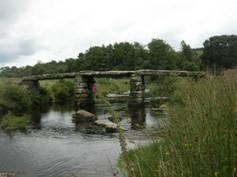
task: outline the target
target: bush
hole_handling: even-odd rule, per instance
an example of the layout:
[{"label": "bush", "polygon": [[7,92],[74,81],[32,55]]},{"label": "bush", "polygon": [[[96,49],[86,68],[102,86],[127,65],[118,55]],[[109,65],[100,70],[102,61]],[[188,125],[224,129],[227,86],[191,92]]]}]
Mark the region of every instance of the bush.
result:
[{"label": "bush", "polygon": [[33,110],[36,109],[42,110],[46,106],[51,102],[51,99],[48,92],[45,89],[41,88],[38,90],[29,90],[26,88],[15,83],[13,79],[7,79],[1,78],[0,81],[0,105],[8,110],[13,112],[15,114],[19,114],[28,113]]},{"label": "bush", "polygon": [[39,88],[39,90],[34,90],[30,91],[31,105],[31,110],[45,110],[49,107],[52,102],[52,97],[51,99],[50,95],[47,90],[43,88]]},{"label": "bush", "polygon": [[109,93],[122,93],[128,91],[129,91],[130,87],[129,86],[129,80],[127,79],[113,79],[103,78],[99,78],[101,79],[96,79],[97,90],[96,95],[104,95],[104,96]]},{"label": "bush", "polygon": [[177,84],[181,79],[180,79],[173,77],[159,77],[157,80],[157,78],[155,79],[151,78],[151,82],[148,83],[146,88],[150,90],[149,95],[150,96],[164,96],[168,97],[173,95],[175,90],[176,90]]},{"label": "bush", "polygon": [[1,119],[0,123],[0,127],[5,130],[25,130],[27,125],[28,125],[30,121],[29,117],[25,116],[15,116],[11,114],[5,116]]},{"label": "bush", "polygon": [[5,106],[11,110],[16,113],[21,113],[30,111],[31,104],[31,100],[30,96],[29,91],[24,88],[17,85],[11,84],[7,84],[7,83],[0,89],[2,89],[0,97],[1,97],[1,104]]},{"label": "bush", "polygon": [[63,104],[67,103],[68,102],[73,100],[74,94],[74,82],[71,80],[60,80],[56,82],[55,83],[52,87],[52,91],[53,95],[54,98],[56,103]]}]

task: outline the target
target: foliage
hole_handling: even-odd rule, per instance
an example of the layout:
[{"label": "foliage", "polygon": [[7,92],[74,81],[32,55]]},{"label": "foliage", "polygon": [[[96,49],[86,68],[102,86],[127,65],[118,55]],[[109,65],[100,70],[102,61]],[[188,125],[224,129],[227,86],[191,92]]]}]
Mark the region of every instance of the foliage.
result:
[{"label": "foliage", "polygon": [[51,89],[52,89],[53,97],[55,102],[60,104],[64,104],[68,102],[68,101],[73,99],[74,93],[74,84],[72,80],[58,80],[60,81],[56,81],[54,85],[53,85]]},{"label": "foliage", "polygon": [[217,67],[213,69],[224,68],[231,68],[237,65],[237,35],[224,35],[220,36],[214,36],[210,38],[204,42],[204,48],[202,57],[202,61],[208,66],[212,68],[213,67]]},{"label": "foliage", "polygon": [[129,80],[127,79],[112,79],[98,78],[100,79],[96,79],[96,85],[97,89],[96,94],[97,96],[102,95],[104,96],[109,93],[120,93],[120,94],[125,92],[129,90],[130,89],[129,84]]},{"label": "foliage", "polygon": [[39,109],[40,110],[44,108],[48,105],[49,105],[51,101],[48,93],[45,89],[41,88],[38,91],[34,90],[29,90],[23,86],[18,85],[16,80],[15,79],[11,79],[1,78],[0,81],[0,104],[11,111],[15,114],[21,114],[29,112],[35,109]]},{"label": "foliage", "polygon": [[23,87],[21,87],[15,84],[10,81],[5,80],[1,80],[1,84],[0,85],[1,89],[0,94],[0,103],[9,109],[16,113],[20,113],[27,112],[30,110],[31,104],[31,100],[29,95],[29,91]]},{"label": "foliage", "polygon": [[198,49],[200,50],[194,49],[193,51],[189,45],[184,42],[186,41],[182,41],[181,44],[181,51],[178,56],[177,61],[177,67],[183,70],[193,71],[197,71],[201,69],[201,66],[200,53],[202,50]]},{"label": "foliage", "polygon": [[4,129],[5,130],[11,131],[12,130],[25,130],[26,126],[28,125],[30,121],[29,117],[25,116],[17,116],[10,114],[9,114],[5,116],[0,119],[0,128]]},{"label": "foliage", "polygon": [[149,52],[149,65],[145,67],[152,69],[175,69],[176,67],[176,57],[175,52],[165,41],[158,39],[154,39],[148,44]]},{"label": "foliage", "polygon": [[31,110],[47,110],[52,102],[52,99],[48,91],[44,88],[40,87],[37,91],[35,90],[31,90],[30,92],[31,106]]},{"label": "foliage", "polygon": [[83,53],[79,53],[78,58],[70,58],[63,61],[57,62],[53,60],[47,63],[38,62],[35,66],[15,67],[5,67],[1,68],[0,76],[11,77],[17,77],[31,75],[36,75],[48,73],[48,74],[59,73],[73,72],[77,72],[81,70],[125,70],[148,69],[176,69],[199,70],[200,68],[199,55],[195,55],[195,54],[191,49],[189,45],[182,41],[181,46],[182,50],[181,52],[177,52],[168,44],[164,41],[160,39],[153,39],[148,45],[144,46],[137,42],[132,43],[126,42],[122,42],[113,44],[98,46],[93,46],[91,47]]},{"label": "foliage", "polygon": [[170,121],[165,128],[159,130],[159,136],[163,138],[154,143],[129,152],[130,161],[133,161],[133,165],[136,177],[185,177],[194,177],[211,176],[215,177],[222,176],[226,176],[233,177],[237,175],[237,118],[236,106],[237,104],[237,83],[236,72],[230,71],[223,76],[215,77],[211,76],[203,79],[197,82],[192,81],[182,80],[176,92],[176,96],[170,107]]},{"label": "foliage", "polygon": [[160,78],[156,78],[150,79],[152,80],[148,82],[146,88],[149,89],[149,96],[160,96],[171,97],[174,93],[175,90],[177,86],[177,82],[179,82],[180,78],[170,77],[158,77]]}]

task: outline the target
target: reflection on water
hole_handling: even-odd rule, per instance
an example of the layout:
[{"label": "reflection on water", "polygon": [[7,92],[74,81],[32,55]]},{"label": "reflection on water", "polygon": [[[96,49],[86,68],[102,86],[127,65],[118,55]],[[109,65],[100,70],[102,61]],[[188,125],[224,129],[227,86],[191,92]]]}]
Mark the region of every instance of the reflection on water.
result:
[{"label": "reflection on water", "polygon": [[144,104],[138,104],[140,105],[136,105],[130,106],[128,107],[130,116],[131,118],[131,128],[136,130],[137,129],[141,129],[145,128],[145,123],[146,119],[145,108]]},{"label": "reflection on water", "polygon": [[[72,121],[73,110],[68,110],[52,109],[46,113],[42,113],[34,111],[32,115],[32,128],[27,134],[17,133],[11,137],[0,131],[0,171],[16,171],[18,177],[62,177],[75,175],[79,177],[111,177],[120,153],[120,149],[117,134],[90,134],[82,129],[88,130],[82,125],[76,126]],[[129,112],[126,103],[113,103],[113,108],[118,111],[122,119],[121,126],[128,131],[125,132],[129,146],[136,146],[136,144],[142,143],[147,139],[146,135],[155,124],[157,119],[151,116],[148,109],[147,111],[144,107],[133,109],[129,108]],[[100,105],[96,107],[96,112],[99,119],[106,119],[110,116],[106,111],[106,106]],[[132,130],[132,128],[138,129],[137,124],[144,128],[143,130]],[[131,121],[130,116],[133,117]]]},{"label": "reflection on water", "polygon": [[41,129],[41,114],[40,110],[34,110],[31,115],[32,127],[35,129]]}]

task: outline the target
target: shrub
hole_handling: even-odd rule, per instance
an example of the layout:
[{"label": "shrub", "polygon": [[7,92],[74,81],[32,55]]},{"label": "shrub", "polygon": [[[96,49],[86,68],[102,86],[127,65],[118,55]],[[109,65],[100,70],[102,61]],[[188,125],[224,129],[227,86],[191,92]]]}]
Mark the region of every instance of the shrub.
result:
[{"label": "shrub", "polygon": [[105,95],[104,96],[109,93],[122,93],[128,91],[130,89],[129,84],[129,80],[127,79],[113,79],[103,78],[99,78],[101,79],[96,79],[97,90],[96,94],[97,96],[101,95]]},{"label": "shrub", "polygon": [[61,104],[65,103],[69,101],[72,101],[74,94],[74,85],[73,81],[69,80],[60,80],[56,82],[55,83],[52,87],[52,92],[56,103],[60,103]]},{"label": "shrub", "polygon": [[7,114],[9,115],[4,116],[0,122],[0,127],[5,130],[24,130],[29,123],[30,121],[29,117],[25,116],[16,116],[11,114]]},{"label": "shrub", "polygon": [[11,110],[16,113],[20,113],[27,112],[30,110],[31,105],[31,101],[29,91],[22,87],[12,84],[7,84],[3,86],[1,94],[1,98],[2,104]]},{"label": "shrub", "polygon": [[43,88],[39,88],[39,90],[34,90],[30,91],[31,105],[31,110],[36,110],[34,109],[41,110],[45,110],[49,107],[52,102],[52,97],[51,99],[50,95],[47,90]]}]

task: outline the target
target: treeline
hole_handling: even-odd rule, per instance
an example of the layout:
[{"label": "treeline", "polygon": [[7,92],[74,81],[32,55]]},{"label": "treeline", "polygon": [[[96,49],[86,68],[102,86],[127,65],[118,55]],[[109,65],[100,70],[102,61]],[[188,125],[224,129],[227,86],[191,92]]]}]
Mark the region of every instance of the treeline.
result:
[{"label": "treeline", "polygon": [[194,70],[200,70],[200,59],[197,52],[193,52],[190,46],[183,41],[181,42],[181,46],[182,50],[180,52],[176,52],[171,46],[164,41],[159,39],[153,39],[146,47],[136,42],[134,43],[124,42],[112,44],[105,46],[99,46],[91,47],[83,53],[80,53],[77,58],[70,58],[60,62],[53,61],[46,63],[38,63],[34,66],[16,67],[7,67],[1,68],[1,76],[14,77],[24,76],[29,75],[34,75],[48,73],[58,73],[73,72],[77,72],[81,70],[122,70],[149,69],[171,69]]},{"label": "treeline", "polygon": [[196,71],[208,68],[234,68],[237,64],[237,35],[225,35],[221,36],[214,36],[204,42],[204,48],[196,49],[191,49],[191,47],[183,41],[181,43],[181,51],[176,51],[166,42],[160,39],[154,39],[145,46],[137,42],[133,43],[125,42],[99,46],[91,47],[83,53],[79,53],[78,58],[70,58],[60,62],[53,61],[46,63],[38,63],[34,66],[16,67],[7,67],[1,68],[0,76],[16,77],[49,73],[54,73],[77,72],[81,70],[125,70],[148,69],[172,69]]}]

